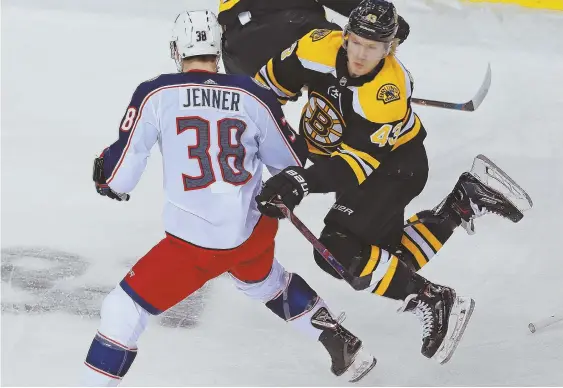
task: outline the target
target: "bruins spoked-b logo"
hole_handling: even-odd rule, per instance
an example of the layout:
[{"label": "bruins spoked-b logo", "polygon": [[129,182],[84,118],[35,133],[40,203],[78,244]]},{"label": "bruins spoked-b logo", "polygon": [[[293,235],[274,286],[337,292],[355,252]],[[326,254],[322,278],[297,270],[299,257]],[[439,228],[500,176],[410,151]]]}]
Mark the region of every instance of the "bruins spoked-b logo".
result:
[{"label": "bruins spoked-b logo", "polygon": [[330,148],[336,147],[340,144],[343,131],[345,127],[345,123],[340,112],[324,97],[316,92],[311,92],[308,102],[304,109],[301,122],[301,133],[305,134],[306,138],[316,146],[325,151],[330,152]]},{"label": "bruins spoked-b logo", "polygon": [[386,104],[400,99],[400,91],[397,86],[393,84],[387,83],[380,87],[377,93],[377,100],[383,101],[385,105]]},{"label": "bruins spoked-b logo", "polygon": [[313,42],[315,42],[322,39],[327,36],[331,33],[331,31],[327,29],[316,29],[311,32],[310,37],[311,38]]}]

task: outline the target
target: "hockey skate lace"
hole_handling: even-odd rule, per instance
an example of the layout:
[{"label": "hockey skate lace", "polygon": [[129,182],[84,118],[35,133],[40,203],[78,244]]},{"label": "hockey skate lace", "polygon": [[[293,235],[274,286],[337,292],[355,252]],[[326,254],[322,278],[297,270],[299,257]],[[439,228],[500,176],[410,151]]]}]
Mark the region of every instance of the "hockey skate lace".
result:
[{"label": "hockey skate lace", "polygon": [[337,326],[335,330],[335,334],[346,342],[349,343],[353,342],[357,337],[356,337],[352,334],[343,328],[341,325],[344,321],[346,318],[346,316],[344,312],[343,312],[335,319],[337,323]]},{"label": "hockey skate lace", "polygon": [[421,323],[423,332],[422,335],[422,339],[426,338],[432,334],[433,324],[433,319],[432,310],[430,306],[426,303],[419,301],[417,305],[414,310],[414,314],[417,316]]}]

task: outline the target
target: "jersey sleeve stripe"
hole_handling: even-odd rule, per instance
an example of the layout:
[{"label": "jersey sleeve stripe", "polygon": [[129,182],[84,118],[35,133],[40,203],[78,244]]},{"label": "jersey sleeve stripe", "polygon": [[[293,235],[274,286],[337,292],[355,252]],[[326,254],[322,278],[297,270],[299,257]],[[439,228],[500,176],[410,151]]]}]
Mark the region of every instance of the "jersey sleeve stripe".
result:
[{"label": "jersey sleeve stripe", "polygon": [[270,87],[279,98],[287,98],[287,96],[280,90],[275,86],[269,78],[267,72],[267,67],[265,64],[260,70],[260,71],[256,74],[260,76],[262,80],[264,80],[266,86]]},{"label": "jersey sleeve stripe", "polygon": [[347,150],[341,148],[340,152],[347,155],[351,156],[360,166],[364,172],[367,178],[373,171],[373,169],[367,164],[357,155]]},{"label": "jersey sleeve stripe", "polygon": [[380,163],[377,159],[365,152],[361,151],[358,150],[345,144],[342,144],[341,147],[345,150],[350,152],[356,155],[364,161],[368,163],[373,169],[377,169],[379,167]]},{"label": "jersey sleeve stripe", "polygon": [[116,165],[113,170],[111,175],[107,179],[108,185],[114,179],[116,174],[123,162],[125,156],[129,148],[139,121],[141,119],[146,103],[151,96],[155,93],[164,88],[159,88],[148,94],[143,100],[132,128],[129,133],[126,143],[121,152],[120,156]]},{"label": "jersey sleeve stripe", "polygon": [[392,149],[392,151],[396,149],[400,146],[406,143],[411,140],[416,136],[417,136],[420,131],[422,127],[421,121],[420,120],[416,114],[414,114],[414,124],[411,129],[407,131],[398,138]]},{"label": "jersey sleeve stripe", "polygon": [[301,58],[299,58],[299,60],[304,68],[322,73],[331,73],[335,72],[335,68],[334,67],[323,64],[305,59]]},{"label": "jersey sleeve stripe", "polygon": [[331,157],[341,157],[350,167],[354,173],[360,185],[366,178],[366,173],[363,169],[359,162],[351,156],[347,154],[340,152],[336,151],[331,154]]},{"label": "jersey sleeve stripe", "polygon": [[261,72],[257,72],[254,78],[263,85],[267,87],[268,85],[266,81],[264,79],[260,73]]},{"label": "jersey sleeve stripe", "polygon": [[412,91],[411,76],[410,76],[408,71],[404,65],[395,57],[403,72],[405,77],[405,84],[407,92],[407,98],[410,98],[412,95]]},{"label": "jersey sleeve stripe", "polygon": [[290,91],[281,85],[276,78],[274,73],[273,66],[273,60],[269,60],[266,66],[266,70],[267,76],[272,85],[276,90],[276,94],[278,91],[281,93],[277,94],[281,96],[290,97],[295,96],[296,93]]},{"label": "jersey sleeve stripe", "polygon": [[404,118],[409,118],[404,126],[403,125],[402,132],[405,133],[413,127],[415,123],[415,115],[409,107],[408,114],[409,115]]},{"label": "jersey sleeve stripe", "polygon": [[290,152],[296,163],[296,165],[301,167],[304,165],[299,158],[283,132],[276,119],[267,105],[257,97],[253,96],[256,100],[262,104],[268,111],[271,117],[275,124],[277,129],[287,148]]}]

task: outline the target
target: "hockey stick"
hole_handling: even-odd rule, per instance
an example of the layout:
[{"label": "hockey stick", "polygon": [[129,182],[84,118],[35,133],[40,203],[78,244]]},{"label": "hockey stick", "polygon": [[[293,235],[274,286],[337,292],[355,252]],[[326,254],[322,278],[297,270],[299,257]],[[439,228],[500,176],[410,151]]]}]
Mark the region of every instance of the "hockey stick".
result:
[{"label": "hockey stick", "polygon": [[552,325],[558,322],[563,321],[563,314],[556,314],[545,318],[537,320],[537,321],[529,323],[528,327],[531,332],[534,333],[537,331]]},{"label": "hockey stick", "polygon": [[491,79],[492,75],[491,68],[489,62],[487,69],[486,75],[484,80],[480,88],[474,97],[470,101],[463,103],[456,103],[433,100],[423,99],[413,97],[410,102],[421,105],[441,108],[465,111],[475,111],[480,105],[483,101],[487,94],[491,84]]},{"label": "hockey stick", "polygon": [[351,274],[344,268],[330,252],[301,221],[297,216],[282,203],[275,203],[275,204],[283,214],[296,228],[313,246],[316,251],[325,259],[350,286],[356,290],[364,290],[371,286],[372,274],[358,277]]}]

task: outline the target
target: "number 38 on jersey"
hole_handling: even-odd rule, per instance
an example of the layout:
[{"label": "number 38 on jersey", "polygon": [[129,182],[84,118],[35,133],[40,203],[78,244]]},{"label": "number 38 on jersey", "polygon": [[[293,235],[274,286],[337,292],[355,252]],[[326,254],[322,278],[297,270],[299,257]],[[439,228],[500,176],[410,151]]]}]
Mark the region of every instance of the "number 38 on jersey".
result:
[{"label": "number 38 on jersey", "polygon": [[217,174],[214,170],[210,148],[215,141],[219,150],[216,156],[219,172],[223,181],[235,186],[243,185],[252,177],[251,173],[244,169],[244,159],[246,152],[241,142],[241,137],[247,127],[244,121],[234,118],[225,118],[213,123],[199,116],[189,116],[176,118],[177,134],[181,135],[189,131],[194,131],[196,141],[194,145],[189,145],[187,155],[190,160],[197,161],[199,168],[199,175],[181,174],[185,191],[201,189],[207,187],[216,181]]}]

